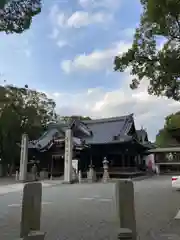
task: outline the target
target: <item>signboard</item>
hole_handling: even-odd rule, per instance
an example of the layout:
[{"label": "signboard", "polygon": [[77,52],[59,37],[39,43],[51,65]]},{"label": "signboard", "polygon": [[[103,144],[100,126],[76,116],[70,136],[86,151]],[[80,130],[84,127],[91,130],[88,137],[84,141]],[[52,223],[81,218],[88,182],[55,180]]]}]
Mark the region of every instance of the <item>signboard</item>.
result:
[{"label": "signboard", "polygon": [[72,166],[75,170],[77,174],[78,171],[78,160],[77,159],[73,159],[72,162]]}]

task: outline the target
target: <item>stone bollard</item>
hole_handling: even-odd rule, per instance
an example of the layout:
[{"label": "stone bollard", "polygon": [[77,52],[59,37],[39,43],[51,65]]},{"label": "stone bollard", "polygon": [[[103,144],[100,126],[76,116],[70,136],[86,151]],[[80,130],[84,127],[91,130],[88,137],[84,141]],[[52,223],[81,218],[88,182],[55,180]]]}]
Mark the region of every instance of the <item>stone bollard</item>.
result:
[{"label": "stone bollard", "polygon": [[35,182],[37,183],[31,183],[25,184],[23,191],[22,209],[21,214],[20,234],[20,238],[24,240],[44,240],[45,237],[45,233],[40,232],[41,213],[42,199],[42,185],[43,184]]},{"label": "stone bollard", "polygon": [[76,170],[77,169],[72,168],[72,182],[74,182],[74,183],[78,181],[78,176]]},{"label": "stone bollard", "polygon": [[78,180],[80,184],[82,181],[82,174],[81,170],[79,170],[78,175]]},{"label": "stone bollard", "polygon": [[15,176],[15,180],[18,181],[19,179],[19,173],[20,172],[16,171]]},{"label": "stone bollard", "polygon": [[118,239],[123,240],[123,239],[132,240],[137,240],[136,223],[135,213],[134,196],[134,189],[133,182],[130,180],[118,180],[115,186],[117,214],[118,216],[120,231],[118,237]]}]

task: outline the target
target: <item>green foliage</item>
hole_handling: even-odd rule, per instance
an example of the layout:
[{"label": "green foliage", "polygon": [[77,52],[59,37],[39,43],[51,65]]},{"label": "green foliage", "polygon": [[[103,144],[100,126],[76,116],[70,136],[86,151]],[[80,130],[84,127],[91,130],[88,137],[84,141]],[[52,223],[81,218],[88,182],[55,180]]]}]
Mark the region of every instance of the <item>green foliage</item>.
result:
[{"label": "green foliage", "polygon": [[0,0],[0,31],[4,31],[7,33],[21,33],[25,30],[29,29],[30,26],[32,21],[32,17],[40,13],[41,11],[41,0]]},{"label": "green foliage", "polygon": [[[174,114],[171,114],[165,118],[165,121],[164,128],[160,130],[156,137],[156,144],[161,147],[177,143],[176,140],[177,140],[176,136],[178,136],[178,140],[179,138],[180,120],[180,112],[178,112]],[[175,132],[177,134],[174,134],[174,130]]]},{"label": "green foliage", "polygon": [[55,102],[51,99],[47,98],[47,96],[43,93],[28,89],[27,86],[24,88],[20,88],[10,85],[5,86],[0,86],[0,157],[4,163],[12,163],[16,157],[19,161],[20,148],[16,144],[21,142],[21,136],[25,131],[31,140],[37,139],[41,134],[44,130],[49,122],[56,120],[55,107]]},{"label": "green foliage", "polygon": [[156,138],[155,145],[157,145],[159,147],[165,147],[169,145],[171,141],[171,137],[167,130],[168,129],[163,129],[159,130],[159,131],[157,135],[156,134]]},{"label": "green foliage", "polygon": [[[180,87],[179,83],[180,75],[180,0],[141,0],[141,2],[143,9],[139,26],[136,30],[132,46],[128,51],[120,56],[116,56],[114,61],[115,67],[115,71],[123,72],[128,66],[131,70],[131,74],[135,77],[130,85],[132,89],[137,88],[142,80],[146,79],[149,83],[148,90],[149,94],[159,95],[163,95],[176,100],[180,100]],[[162,39],[166,41],[161,50],[156,39]]]},{"label": "green foliage", "polygon": [[169,131],[173,130],[180,129],[180,112],[176,112],[178,113],[172,114],[166,117],[165,126],[165,128]]},{"label": "green foliage", "polygon": [[3,9],[5,5],[7,2],[6,0],[0,0],[0,9]]}]

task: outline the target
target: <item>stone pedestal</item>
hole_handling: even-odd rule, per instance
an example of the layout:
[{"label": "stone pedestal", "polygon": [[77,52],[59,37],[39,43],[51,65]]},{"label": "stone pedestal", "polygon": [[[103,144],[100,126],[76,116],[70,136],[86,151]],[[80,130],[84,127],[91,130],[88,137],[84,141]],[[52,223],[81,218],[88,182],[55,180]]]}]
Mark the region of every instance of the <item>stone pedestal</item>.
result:
[{"label": "stone pedestal", "polygon": [[87,173],[87,178],[88,182],[95,182],[96,180],[96,173],[92,166],[90,166],[89,171]]},{"label": "stone pedestal", "polygon": [[73,182],[77,182],[78,180],[78,176],[76,172],[76,169],[72,168],[72,180]]},{"label": "stone pedestal", "polygon": [[67,129],[66,131],[65,138],[65,157],[64,162],[65,160],[64,165],[64,183],[71,183],[72,181],[72,150],[73,146],[72,137],[72,131],[71,129]]},{"label": "stone pedestal", "polygon": [[28,135],[26,134],[24,134],[22,135],[21,148],[20,163],[19,178],[20,181],[26,181],[27,179],[27,171],[28,155]]},{"label": "stone pedestal", "polygon": [[40,174],[40,179],[44,180],[42,179],[48,179],[48,172],[46,171],[41,171]]}]

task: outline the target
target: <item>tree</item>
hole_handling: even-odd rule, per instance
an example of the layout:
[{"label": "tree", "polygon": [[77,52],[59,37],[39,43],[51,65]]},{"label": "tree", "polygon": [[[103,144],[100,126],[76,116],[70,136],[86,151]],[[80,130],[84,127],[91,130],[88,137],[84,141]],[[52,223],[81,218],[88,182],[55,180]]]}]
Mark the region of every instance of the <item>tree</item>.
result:
[{"label": "tree", "polygon": [[163,129],[159,130],[159,131],[156,137],[156,144],[161,147],[164,146],[171,145],[175,145],[180,143],[180,112],[176,112],[175,114],[171,114],[165,118],[165,123]]},{"label": "tree", "polygon": [[36,15],[41,12],[41,0],[0,0],[0,31],[4,31],[7,33],[22,33],[24,30],[29,29],[30,26],[32,21],[32,18]]},{"label": "tree", "polygon": [[[180,100],[180,83],[179,85],[180,74],[180,1],[178,0],[140,0],[143,8],[143,12],[141,16],[139,27],[136,29],[132,46],[128,51],[120,56],[116,56],[114,62],[116,71],[124,72],[126,68],[131,69],[131,75],[135,76],[130,85],[131,89],[136,89],[142,80],[146,79],[149,83],[148,90],[149,94],[159,95],[163,95],[176,100]],[[166,40],[161,50],[158,44],[159,40]]]},{"label": "tree", "polygon": [[37,139],[41,134],[47,126],[49,122],[56,119],[55,106],[55,102],[47,97],[44,93],[38,92],[34,90],[28,89],[27,86],[24,88],[20,88],[10,85],[5,86],[1,86],[0,89],[0,155],[3,164],[13,164],[16,157],[16,155],[19,160],[20,149],[16,144],[21,142],[21,136],[25,131],[31,140]]}]

